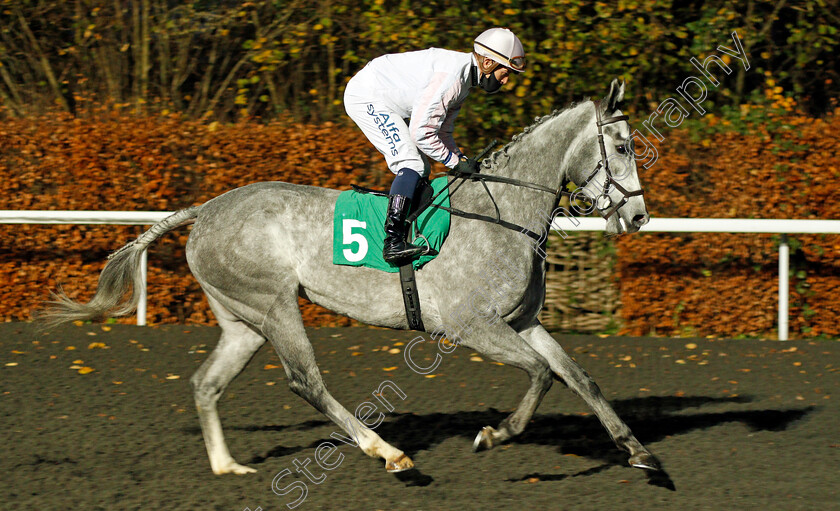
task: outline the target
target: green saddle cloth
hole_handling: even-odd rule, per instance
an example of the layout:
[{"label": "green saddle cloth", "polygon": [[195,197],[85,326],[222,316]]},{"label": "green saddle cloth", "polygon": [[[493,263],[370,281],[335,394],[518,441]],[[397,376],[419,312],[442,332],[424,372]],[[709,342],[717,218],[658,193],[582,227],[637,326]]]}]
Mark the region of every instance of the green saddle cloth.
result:
[{"label": "green saddle cloth", "polygon": [[[333,263],[339,265],[364,266],[388,272],[399,272],[399,267],[384,261],[382,256],[385,235],[384,226],[388,201],[388,197],[349,190],[341,193],[337,199],[334,216]],[[419,246],[425,246],[427,239],[429,247],[439,252],[449,232],[450,224],[450,212],[430,206],[415,220],[422,236],[414,239],[412,243]],[[436,194],[447,186],[447,177],[441,177],[431,181],[432,195]],[[416,270],[437,256],[435,255],[423,255],[413,261],[413,266]],[[449,194],[448,189],[435,199],[435,204],[449,208]]]}]

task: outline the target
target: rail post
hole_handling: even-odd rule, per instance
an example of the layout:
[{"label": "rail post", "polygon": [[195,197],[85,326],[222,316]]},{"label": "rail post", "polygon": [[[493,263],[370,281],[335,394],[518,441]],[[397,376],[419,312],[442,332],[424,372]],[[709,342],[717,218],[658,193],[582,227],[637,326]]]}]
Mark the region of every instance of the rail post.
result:
[{"label": "rail post", "polygon": [[787,234],[782,234],[779,246],[779,287],[778,310],[778,340],[783,341],[788,340],[789,298],[789,248]]},{"label": "rail post", "polygon": [[140,297],[137,308],[137,326],[146,326],[147,302],[147,278],[148,256],[148,251],[144,250],[141,255],[141,261],[140,268],[142,285],[140,291]]}]

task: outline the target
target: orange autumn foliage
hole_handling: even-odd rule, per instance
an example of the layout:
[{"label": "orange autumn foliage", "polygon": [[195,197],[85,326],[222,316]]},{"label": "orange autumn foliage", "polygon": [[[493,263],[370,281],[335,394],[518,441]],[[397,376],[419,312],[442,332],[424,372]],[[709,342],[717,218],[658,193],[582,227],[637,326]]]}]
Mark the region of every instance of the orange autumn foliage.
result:
[{"label": "orange autumn foliage", "polygon": [[[385,189],[392,179],[381,158],[356,128],[336,124],[310,125],[284,120],[267,123],[209,124],[172,115],[133,116],[104,111],[95,119],[74,119],[63,115],[5,120],[0,129],[0,175],[6,192],[0,199],[0,210],[173,210],[203,202],[230,189],[259,181],[276,180],[346,189],[353,183]],[[653,217],[771,218],[840,218],[840,155],[831,134],[840,129],[840,112],[820,120],[792,114],[781,120],[784,129],[758,129],[750,135],[725,132],[693,142],[689,129],[673,129],[659,145],[659,161],[649,169],[639,168],[648,208]],[[620,289],[622,333],[672,335],[773,335],[776,326],[778,236],[730,234],[648,234],[619,238],[616,277]],[[25,321],[59,284],[73,298],[90,299],[107,255],[144,231],[140,226],[0,225],[0,319]],[[791,337],[840,334],[840,237],[833,235],[792,235]],[[168,234],[150,248],[148,316],[151,323],[214,323],[206,301],[186,265],[183,249],[190,229],[183,228]],[[351,322],[305,302],[302,314],[307,325],[345,325]],[[722,121],[706,116],[710,126]]]},{"label": "orange autumn foliage", "polygon": [[[688,129],[674,130],[659,146],[659,160],[649,169],[639,168],[651,217],[840,219],[840,156],[833,135],[840,127],[840,110],[822,120],[789,113],[778,120],[772,132],[760,125],[750,135],[725,132],[691,143]],[[740,234],[650,234],[623,236],[618,243],[617,280],[621,291],[623,334],[640,335],[654,332],[660,335],[775,336],[778,302],[778,235]],[[834,235],[791,234],[790,329],[792,338],[820,335],[840,336],[840,236]],[[705,122],[720,122],[711,115]]]},{"label": "orange autumn foliage", "polygon": [[[268,124],[244,123],[228,125],[204,123],[165,115],[138,117],[104,111],[95,119],[74,119],[62,114],[28,119],[5,119],[0,129],[0,172],[5,192],[0,199],[0,210],[154,210],[169,211],[206,201],[230,189],[255,182],[272,180],[348,189],[351,183],[380,187],[391,181],[383,162],[358,130],[326,124],[315,127],[283,120]],[[89,300],[108,254],[139,235],[147,227],[95,225],[0,225],[0,318],[6,321],[27,319],[60,284],[72,298]],[[151,323],[191,322],[213,323],[212,315],[196,281],[190,276],[183,250],[190,229],[184,228],[171,232],[150,248],[148,316]],[[307,324],[346,324],[350,322],[311,304],[304,304],[303,314]]]}]

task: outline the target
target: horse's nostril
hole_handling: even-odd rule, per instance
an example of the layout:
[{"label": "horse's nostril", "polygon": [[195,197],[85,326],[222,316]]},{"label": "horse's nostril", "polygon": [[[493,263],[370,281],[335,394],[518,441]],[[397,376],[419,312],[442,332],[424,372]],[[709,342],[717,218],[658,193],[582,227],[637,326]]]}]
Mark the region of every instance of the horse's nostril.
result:
[{"label": "horse's nostril", "polygon": [[644,215],[640,214],[633,217],[632,222],[636,227],[641,227],[646,224],[648,223],[649,219],[648,215]]}]

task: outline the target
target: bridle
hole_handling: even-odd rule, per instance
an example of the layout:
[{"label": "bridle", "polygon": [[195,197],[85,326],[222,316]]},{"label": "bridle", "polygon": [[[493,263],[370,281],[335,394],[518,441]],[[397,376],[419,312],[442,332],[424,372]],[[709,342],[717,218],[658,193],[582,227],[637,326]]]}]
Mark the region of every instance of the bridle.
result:
[{"label": "bridle", "polygon": [[[600,169],[604,168],[606,176],[601,194],[595,198],[586,197],[593,200],[595,206],[605,219],[608,219],[626,203],[630,197],[643,196],[643,189],[629,192],[615,179],[611,171],[605,148],[603,126],[629,120],[627,115],[614,116],[602,120],[599,101],[592,101],[595,107],[599,146],[601,158],[585,181],[578,188],[584,189],[595,177]],[[461,180],[455,188],[450,191],[450,196],[455,193],[466,180],[480,181],[495,207],[496,216],[494,222],[500,224],[504,224],[500,216],[500,212],[495,200],[485,182],[495,182],[533,189],[552,194],[556,197],[551,212],[557,211],[561,198],[565,195],[571,198],[578,193],[565,190],[570,180],[565,179],[557,189],[538,184],[501,176],[477,173],[463,174],[450,170],[446,174],[455,177],[428,202],[413,212],[407,220],[412,223],[427,207],[432,206],[463,217],[485,219],[490,218],[452,208],[434,204],[435,199],[457,180]],[[622,193],[623,197],[617,204],[613,205],[609,193],[611,185]],[[495,141],[478,155],[475,160],[481,161],[495,146],[499,142]],[[598,203],[603,199],[607,202],[606,208],[597,208]],[[528,229],[520,229],[523,233]]]},{"label": "bridle", "polygon": [[[598,201],[602,198],[606,200],[608,209],[612,204],[612,200],[609,195],[610,186],[614,186],[623,196],[620,202],[613,207],[607,210],[599,208],[599,212],[603,215],[605,219],[609,219],[621,207],[628,202],[630,197],[643,195],[643,188],[629,193],[614,177],[609,165],[609,160],[606,154],[604,138],[602,127],[614,123],[628,120],[628,116],[624,115],[616,116],[605,119],[601,119],[600,105],[600,101],[593,101],[596,113],[596,124],[598,131],[598,137],[601,159],[598,163],[593,171],[579,187],[581,189],[585,188],[596,175],[603,165],[606,177],[601,195],[595,198],[596,208]],[[565,182],[561,188],[565,188]]]}]

